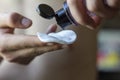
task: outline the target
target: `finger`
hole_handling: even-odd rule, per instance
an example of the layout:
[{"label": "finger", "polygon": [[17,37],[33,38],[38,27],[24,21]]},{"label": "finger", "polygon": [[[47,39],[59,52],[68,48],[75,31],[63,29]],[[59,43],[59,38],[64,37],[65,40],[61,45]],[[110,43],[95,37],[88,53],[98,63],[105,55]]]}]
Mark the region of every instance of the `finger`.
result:
[{"label": "finger", "polygon": [[0,27],[4,27],[17,28],[27,28],[31,26],[32,22],[31,20],[17,13],[13,12],[14,13],[0,13]]},{"label": "finger", "polygon": [[0,27],[0,34],[7,34],[5,33],[13,34],[14,32],[14,28],[4,27]]},{"label": "finger", "polygon": [[70,9],[71,13],[74,18],[80,25],[89,26],[89,28],[93,28],[91,29],[96,28],[94,20],[88,15],[87,10],[84,4],[83,5],[83,0],[67,0],[68,5]]},{"label": "finger", "polygon": [[109,18],[114,16],[117,12],[117,11],[111,8],[109,8],[105,5],[104,0],[86,0],[86,4],[87,8],[90,12],[92,12],[101,17],[105,18]]},{"label": "finger", "polygon": [[95,24],[95,26],[96,26],[100,25],[103,19],[103,18],[100,17],[96,15],[90,17],[94,20]]},{"label": "finger", "polygon": [[45,43],[40,41],[37,36],[33,36],[23,35],[19,35],[5,34],[6,35],[1,35],[0,38],[1,36],[0,43],[0,51],[2,52],[9,51],[13,50],[14,52],[14,50],[27,48],[40,46],[44,46],[47,44]]},{"label": "finger", "polygon": [[62,49],[62,47],[60,45],[56,44],[57,45],[53,45],[42,47],[31,48],[23,49],[15,51],[8,52],[4,53],[3,58],[8,61],[13,62],[15,62],[21,64],[27,64],[31,62],[31,60],[33,60],[36,56],[44,54],[44,53],[57,50]]},{"label": "finger", "polygon": [[57,28],[57,25],[55,24],[53,24],[49,26],[46,33],[49,34],[47,33],[55,32]]},{"label": "finger", "polygon": [[116,9],[120,9],[120,0],[106,0],[107,5],[112,8]]}]

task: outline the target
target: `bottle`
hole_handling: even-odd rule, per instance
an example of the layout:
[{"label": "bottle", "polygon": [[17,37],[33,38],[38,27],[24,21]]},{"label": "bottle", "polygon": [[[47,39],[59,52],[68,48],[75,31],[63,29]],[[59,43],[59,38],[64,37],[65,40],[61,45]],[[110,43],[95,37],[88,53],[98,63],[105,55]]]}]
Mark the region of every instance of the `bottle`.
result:
[{"label": "bottle", "polygon": [[[41,16],[47,19],[51,19],[51,18],[55,17],[56,20],[58,25],[61,25],[59,26],[63,29],[68,26],[72,24],[77,26],[78,24],[72,16],[68,6],[67,3],[68,2],[64,2],[63,6],[64,7],[55,12],[54,11],[51,7],[45,4],[40,4],[37,9],[37,11],[39,14]],[[108,5],[106,0],[103,0],[103,3],[105,7],[110,8]],[[94,16],[97,15],[89,11],[87,11],[88,15],[90,16]],[[83,4],[86,5],[86,1],[84,0],[83,0]]]},{"label": "bottle", "polygon": [[64,7],[55,12],[54,11],[51,7],[46,4],[41,4],[37,7],[37,11],[39,14],[41,16],[47,19],[52,19],[54,16],[56,20],[58,25],[63,29],[68,26],[71,25],[78,25],[78,24],[74,19],[71,14],[68,6],[66,2],[64,2],[63,6]]}]

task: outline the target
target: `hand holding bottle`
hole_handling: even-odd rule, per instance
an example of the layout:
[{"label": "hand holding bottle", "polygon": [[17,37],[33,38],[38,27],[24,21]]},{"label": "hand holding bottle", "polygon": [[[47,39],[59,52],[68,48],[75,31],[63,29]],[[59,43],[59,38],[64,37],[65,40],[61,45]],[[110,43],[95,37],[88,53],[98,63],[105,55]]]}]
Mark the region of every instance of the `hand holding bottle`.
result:
[{"label": "hand holding bottle", "polygon": [[[90,28],[95,28],[101,23],[102,19],[109,18],[110,18],[116,15],[116,13],[117,15],[120,9],[120,0],[67,0],[67,3],[69,7],[71,13],[75,20],[81,25],[86,26]],[[93,15],[90,14],[92,13]]]}]

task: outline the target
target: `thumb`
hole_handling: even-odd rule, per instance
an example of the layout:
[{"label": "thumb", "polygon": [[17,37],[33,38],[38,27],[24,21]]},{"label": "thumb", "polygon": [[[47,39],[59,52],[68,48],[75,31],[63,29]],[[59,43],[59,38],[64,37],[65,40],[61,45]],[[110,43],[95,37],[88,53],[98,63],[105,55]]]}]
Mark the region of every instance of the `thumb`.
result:
[{"label": "thumb", "polygon": [[24,28],[22,29],[30,27],[32,25],[32,21],[29,19],[15,12],[11,13],[0,13],[0,27],[4,28],[3,27],[17,28]]}]

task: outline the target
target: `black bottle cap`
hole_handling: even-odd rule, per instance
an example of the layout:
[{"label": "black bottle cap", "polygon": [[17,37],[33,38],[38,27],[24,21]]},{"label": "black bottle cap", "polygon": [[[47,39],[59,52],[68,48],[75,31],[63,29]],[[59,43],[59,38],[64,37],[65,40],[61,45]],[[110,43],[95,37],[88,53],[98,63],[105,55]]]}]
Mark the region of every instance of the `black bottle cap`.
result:
[{"label": "black bottle cap", "polygon": [[36,11],[37,11],[39,15],[47,19],[50,19],[54,17],[55,15],[55,13],[53,9],[49,6],[45,4],[40,4],[37,9]]}]

